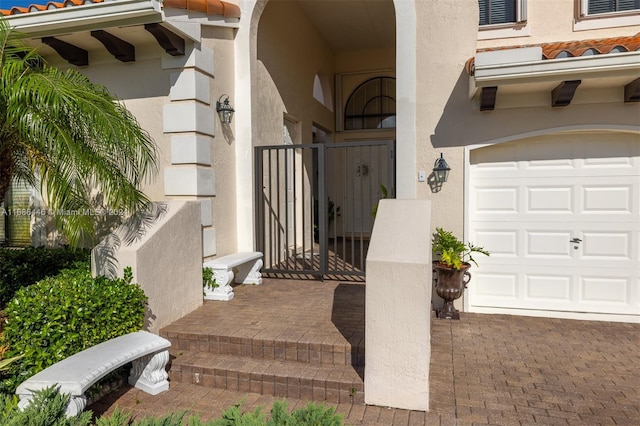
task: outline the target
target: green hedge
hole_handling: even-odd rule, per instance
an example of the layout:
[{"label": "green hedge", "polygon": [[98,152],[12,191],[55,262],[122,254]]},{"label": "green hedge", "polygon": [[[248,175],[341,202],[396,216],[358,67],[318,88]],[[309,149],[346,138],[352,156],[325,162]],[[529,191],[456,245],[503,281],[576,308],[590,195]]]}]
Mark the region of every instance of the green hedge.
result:
[{"label": "green hedge", "polygon": [[57,276],[46,278],[28,287],[21,288],[5,308],[6,322],[2,343],[8,347],[5,358],[23,354],[22,358],[9,365],[0,386],[0,391],[10,393],[27,378],[49,366],[73,354],[115,337],[140,330],[144,327],[147,298],[138,284],[131,284],[131,271],[127,270],[123,279],[92,278],[89,269],[62,270]]},{"label": "green hedge", "polygon": [[43,278],[56,275],[60,270],[71,267],[75,262],[85,262],[88,266],[90,255],[88,250],[56,248],[34,248],[30,247],[23,249],[0,249],[0,309],[4,309],[7,303],[11,300],[18,289],[35,283]]}]

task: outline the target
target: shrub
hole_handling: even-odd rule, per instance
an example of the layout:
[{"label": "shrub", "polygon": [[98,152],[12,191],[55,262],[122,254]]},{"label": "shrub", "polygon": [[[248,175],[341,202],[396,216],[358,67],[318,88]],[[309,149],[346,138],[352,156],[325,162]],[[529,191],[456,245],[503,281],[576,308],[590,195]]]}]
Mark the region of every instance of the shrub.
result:
[{"label": "shrub", "polygon": [[142,329],[144,325],[147,299],[142,289],[136,284],[131,284],[132,275],[129,268],[122,279],[92,278],[88,269],[62,270],[57,276],[44,279],[33,285],[20,289],[6,307],[5,312],[7,318],[2,343],[8,347],[5,357],[10,357],[23,354],[25,356],[10,365],[0,386],[0,391],[13,392],[17,386],[29,377],[49,366],[73,354],[110,339]]},{"label": "shrub", "polygon": [[68,395],[60,394],[57,389],[52,387],[36,393],[32,401],[24,410],[20,410],[17,405],[17,398],[12,395],[2,395],[0,398],[0,425],[5,426],[88,426],[91,424],[91,412],[86,412],[78,416],[66,419],[66,409],[69,399]]},{"label": "shrub", "polygon": [[286,412],[286,403],[277,401],[273,405],[268,421],[260,408],[248,413],[241,411],[241,404],[234,405],[225,411],[219,419],[204,421],[200,420],[198,415],[186,417],[186,411],[168,414],[162,417],[144,417],[140,419],[134,419],[129,415],[116,408],[111,415],[98,418],[91,422],[92,412],[84,412],[78,416],[67,419],[65,411],[68,400],[68,396],[60,394],[57,388],[54,387],[35,392],[34,400],[21,412],[17,406],[17,398],[13,395],[0,398],[0,425],[5,426],[115,426],[260,426],[339,426],[343,425],[342,416],[335,413],[334,409],[319,405],[310,404],[303,408],[297,409],[290,413]]},{"label": "shrub", "polygon": [[50,249],[46,248],[34,248],[30,247],[23,249],[0,249],[0,309],[4,309],[7,303],[11,300],[18,289],[35,283],[43,278],[56,275],[60,270],[71,267],[75,262],[85,262],[88,266],[90,253],[86,250],[73,250],[61,248]]}]

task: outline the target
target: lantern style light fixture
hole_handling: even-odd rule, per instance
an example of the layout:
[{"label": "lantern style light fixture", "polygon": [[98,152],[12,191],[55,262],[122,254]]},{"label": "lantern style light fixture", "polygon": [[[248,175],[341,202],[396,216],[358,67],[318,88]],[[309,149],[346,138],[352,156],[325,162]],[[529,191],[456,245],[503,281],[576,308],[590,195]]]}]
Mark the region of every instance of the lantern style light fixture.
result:
[{"label": "lantern style light fixture", "polygon": [[[219,116],[221,123],[226,124],[230,124],[235,111],[233,107],[229,103],[229,96],[225,94],[222,94],[216,103],[216,110]],[[223,97],[227,97],[222,102],[221,101]]]},{"label": "lantern style light fixture", "polygon": [[434,177],[437,184],[441,184],[447,181],[450,170],[451,170],[443,156],[442,152],[440,156],[435,162],[433,170]]}]

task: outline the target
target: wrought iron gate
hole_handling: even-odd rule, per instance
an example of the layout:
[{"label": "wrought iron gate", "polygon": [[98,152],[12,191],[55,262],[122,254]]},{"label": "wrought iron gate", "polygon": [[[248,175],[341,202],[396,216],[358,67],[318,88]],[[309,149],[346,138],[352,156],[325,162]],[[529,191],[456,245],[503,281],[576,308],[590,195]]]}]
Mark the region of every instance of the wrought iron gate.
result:
[{"label": "wrought iron gate", "polygon": [[263,274],[275,276],[311,276],[325,278],[351,276],[355,278],[364,276],[366,255],[373,225],[374,211],[380,198],[395,197],[395,172],[394,141],[361,142],[267,146],[255,147],[256,229],[257,248],[264,253]]}]

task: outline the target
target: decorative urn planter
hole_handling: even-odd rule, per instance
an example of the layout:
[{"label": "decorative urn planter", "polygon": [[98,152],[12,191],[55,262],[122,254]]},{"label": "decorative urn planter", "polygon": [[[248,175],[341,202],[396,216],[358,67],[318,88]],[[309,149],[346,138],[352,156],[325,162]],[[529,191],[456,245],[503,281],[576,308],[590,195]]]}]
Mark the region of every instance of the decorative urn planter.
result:
[{"label": "decorative urn planter", "polygon": [[472,266],[468,263],[464,263],[460,269],[451,268],[440,264],[438,261],[434,261],[433,266],[435,286],[436,293],[445,301],[444,306],[436,311],[437,317],[441,319],[451,319],[460,320],[459,311],[455,309],[453,302],[462,296],[467,285],[471,279],[471,275],[467,270]]},{"label": "decorative urn planter", "polygon": [[461,297],[467,285],[471,279],[471,275],[468,271],[472,263],[477,265],[471,254],[478,253],[489,256],[489,252],[482,247],[469,243],[465,244],[450,232],[438,227],[432,241],[432,251],[440,259],[433,262],[434,281],[436,293],[445,301],[444,306],[436,311],[438,319],[460,319],[459,311],[453,306],[453,301]]}]

